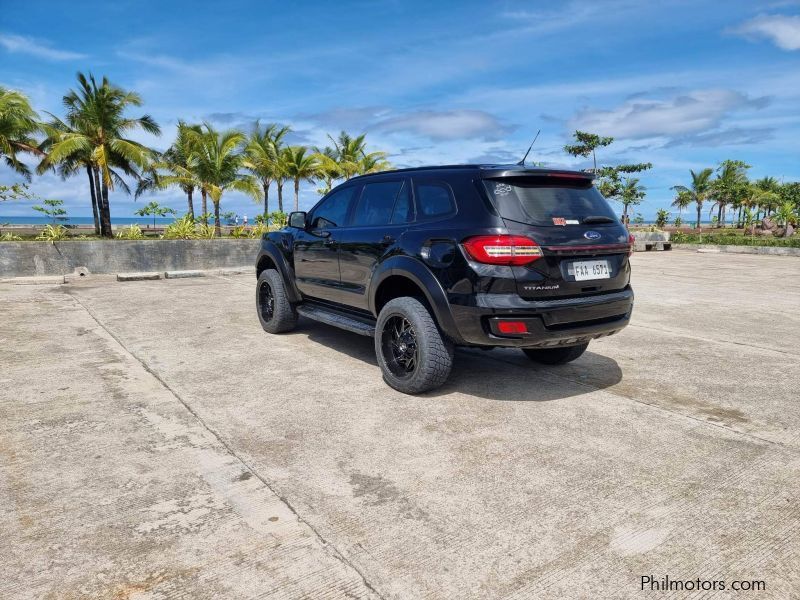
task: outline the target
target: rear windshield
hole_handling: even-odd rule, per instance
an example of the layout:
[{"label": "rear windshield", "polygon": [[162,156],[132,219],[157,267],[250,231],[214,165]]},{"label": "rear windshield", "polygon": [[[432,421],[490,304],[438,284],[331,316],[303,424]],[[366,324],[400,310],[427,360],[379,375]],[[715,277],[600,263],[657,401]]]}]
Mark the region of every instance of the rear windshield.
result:
[{"label": "rear windshield", "polygon": [[[614,223],[618,223],[618,219],[608,203],[592,184],[590,180],[551,177],[545,176],[530,176],[514,178],[488,179],[483,181],[490,197],[501,216],[505,219],[542,226],[581,224],[588,217],[606,217]],[[602,219],[594,219],[592,225],[602,224]]]}]

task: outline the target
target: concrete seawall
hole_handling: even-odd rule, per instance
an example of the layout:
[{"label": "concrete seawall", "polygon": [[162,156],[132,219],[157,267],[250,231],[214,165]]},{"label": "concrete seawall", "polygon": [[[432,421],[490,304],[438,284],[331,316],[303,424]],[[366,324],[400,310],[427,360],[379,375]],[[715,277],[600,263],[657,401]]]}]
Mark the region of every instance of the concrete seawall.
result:
[{"label": "concrete seawall", "polygon": [[236,267],[254,264],[260,241],[259,239],[218,239],[214,240],[139,240],[39,242],[0,242],[0,278],[22,277],[71,274],[78,268],[85,268],[89,273],[106,274],[136,271],[156,271]]},{"label": "concrete seawall", "polygon": [[800,248],[788,247],[766,246],[749,246],[727,245],[701,244],[692,244],[683,243],[679,244],[673,244],[674,249],[699,250],[713,252],[745,254],[791,256],[800,257]]}]

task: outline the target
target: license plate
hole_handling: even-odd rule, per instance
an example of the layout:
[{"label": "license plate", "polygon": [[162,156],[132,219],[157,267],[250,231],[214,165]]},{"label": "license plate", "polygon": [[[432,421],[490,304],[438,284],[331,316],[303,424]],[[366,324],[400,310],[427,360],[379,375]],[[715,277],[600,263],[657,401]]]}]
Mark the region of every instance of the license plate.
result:
[{"label": "license plate", "polygon": [[572,270],[576,281],[581,281],[601,279],[606,279],[610,278],[610,268],[607,260],[594,260],[592,261],[576,261],[572,263]]}]

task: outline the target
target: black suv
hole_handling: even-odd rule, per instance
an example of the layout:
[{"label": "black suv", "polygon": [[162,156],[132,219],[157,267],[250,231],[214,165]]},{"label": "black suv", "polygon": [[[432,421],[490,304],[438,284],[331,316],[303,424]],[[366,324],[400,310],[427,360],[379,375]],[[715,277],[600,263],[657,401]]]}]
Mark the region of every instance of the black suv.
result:
[{"label": "black suv", "polygon": [[463,165],[396,170],[353,178],[333,189],[309,212],[292,212],[286,229],[264,234],[257,260],[257,312],[264,330],[274,334],[294,329],[299,315],[374,338],[376,354],[386,383],[404,393],[419,393],[442,385],[450,373],[455,346],[520,348],[532,361],[558,365],[579,358],[592,339],[617,333],[628,324],[633,307],[629,260],[633,240],[593,184],[591,174],[521,166]]}]

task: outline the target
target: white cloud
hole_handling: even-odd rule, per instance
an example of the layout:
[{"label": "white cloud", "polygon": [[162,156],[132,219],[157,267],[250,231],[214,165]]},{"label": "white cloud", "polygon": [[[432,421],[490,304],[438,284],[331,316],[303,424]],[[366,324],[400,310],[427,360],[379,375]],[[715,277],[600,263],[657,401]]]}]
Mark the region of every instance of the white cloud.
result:
[{"label": "white cloud", "polygon": [[665,99],[652,99],[640,98],[630,99],[610,110],[586,109],[579,111],[569,122],[569,130],[580,129],[624,139],[639,139],[665,136],[669,137],[707,131],[718,126],[726,115],[733,111],[751,108],[761,108],[769,101],[765,98],[752,99],[736,91],[718,89],[716,90],[699,90]]},{"label": "white cloud", "polygon": [[87,58],[84,54],[53,48],[46,42],[23,36],[11,34],[0,34],[0,46],[4,47],[8,52],[15,53],[26,54],[49,60],[60,61],[77,60]]},{"label": "white cloud", "polygon": [[575,28],[587,22],[596,21],[600,19],[612,19],[621,20],[629,17],[631,12],[648,7],[637,0],[607,0],[603,3],[581,0],[573,0],[562,4],[551,10],[542,10],[514,9],[502,12],[500,16],[510,22],[514,23],[525,33],[550,33]]},{"label": "white cloud", "polygon": [[417,111],[382,120],[372,127],[377,130],[388,132],[407,132],[429,138],[433,140],[447,140],[477,138],[492,139],[497,139],[504,136],[515,128],[501,123],[498,118],[484,111],[477,110],[459,109],[460,110],[439,111],[429,110]]},{"label": "white cloud", "polygon": [[800,49],[800,16],[778,15],[761,15],[746,22],[733,31],[742,35],[765,38],[770,40],[781,49],[791,51]]}]

